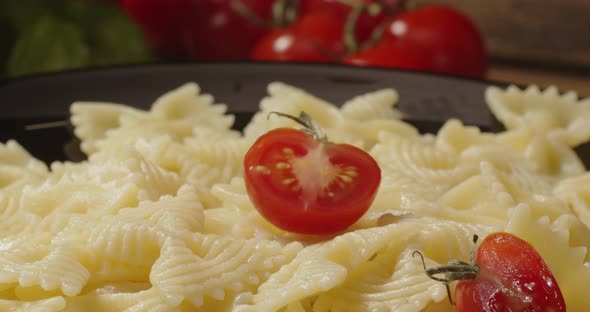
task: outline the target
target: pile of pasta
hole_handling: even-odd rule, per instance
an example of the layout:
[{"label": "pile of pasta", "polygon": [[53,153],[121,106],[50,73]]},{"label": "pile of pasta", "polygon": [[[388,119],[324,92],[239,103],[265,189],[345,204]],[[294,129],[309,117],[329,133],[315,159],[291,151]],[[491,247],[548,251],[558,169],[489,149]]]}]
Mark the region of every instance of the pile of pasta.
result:
[{"label": "pile of pasta", "polygon": [[[159,97],[148,112],[115,103],[81,102],[71,105],[71,121],[89,159],[81,163],[55,162],[48,167],[12,140],[0,146],[0,311],[8,311],[348,311],[452,311],[443,285],[426,277],[420,257],[412,258],[413,250],[422,250],[428,267],[457,259],[468,261],[474,233],[482,237],[494,231],[509,231],[533,244],[548,264],[561,288],[570,311],[590,311],[586,293],[590,286],[589,248],[590,244],[590,175],[572,148],[590,140],[590,100],[580,100],[574,92],[561,94],[554,88],[488,88],[485,97],[490,109],[507,130],[494,135],[449,119],[437,134],[421,134],[394,108],[399,94],[392,88],[361,95],[337,106],[293,86],[278,82],[270,84],[258,111],[243,132],[232,131],[234,117],[210,95],[203,94],[196,83],[188,83]],[[382,168],[382,184],[369,211],[346,232],[331,236],[304,236],[278,230],[259,215],[245,192],[242,157],[256,138],[273,128],[298,126],[286,118],[266,118],[270,110],[295,115],[304,110],[321,123],[332,142],[348,142],[369,151]]]}]

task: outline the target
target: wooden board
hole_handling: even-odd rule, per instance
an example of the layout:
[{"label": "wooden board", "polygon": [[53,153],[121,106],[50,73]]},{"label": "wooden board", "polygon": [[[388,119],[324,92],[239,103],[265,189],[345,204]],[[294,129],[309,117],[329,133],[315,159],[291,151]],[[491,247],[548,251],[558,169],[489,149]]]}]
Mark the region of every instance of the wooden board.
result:
[{"label": "wooden board", "polygon": [[555,71],[539,69],[532,67],[526,67],[510,65],[506,65],[492,64],[487,77],[492,80],[525,85],[535,84],[543,88],[550,86],[557,86],[561,92],[571,91],[575,91],[581,96],[586,97],[590,97],[590,76],[576,73]]},{"label": "wooden board", "polygon": [[461,10],[473,19],[485,36],[487,48],[494,58],[505,59],[551,66],[564,66],[578,70],[590,72],[590,0],[498,0],[490,1],[458,0],[409,0],[409,6],[415,6],[427,3],[447,3]]}]

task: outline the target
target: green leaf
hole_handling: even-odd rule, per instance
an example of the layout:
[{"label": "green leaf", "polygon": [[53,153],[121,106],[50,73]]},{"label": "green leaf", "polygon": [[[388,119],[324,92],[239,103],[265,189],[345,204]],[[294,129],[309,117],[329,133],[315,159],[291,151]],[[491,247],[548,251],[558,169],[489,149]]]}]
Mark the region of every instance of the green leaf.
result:
[{"label": "green leaf", "polygon": [[46,15],[39,19],[22,32],[13,49],[8,64],[8,74],[12,76],[42,72],[53,71],[78,68],[89,64],[89,50],[84,40],[83,34],[78,27],[68,22],[59,19],[52,16]]},{"label": "green leaf", "polygon": [[120,10],[114,7],[103,6],[105,7],[95,7],[92,11],[91,16],[88,16],[88,21],[94,21],[87,26],[87,37],[88,43],[91,48],[91,64],[96,65],[131,63],[144,62],[153,59],[153,53],[142,32],[136,24],[126,15]]},{"label": "green leaf", "polygon": [[142,62],[152,60],[154,57],[153,51],[148,43],[141,30],[118,6],[111,4],[98,2],[78,1],[54,1],[54,3],[62,2],[62,5],[54,8],[54,13],[61,18],[76,24],[84,33],[85,39],[90,49],[90,59],[92,65],[101,65]]},{"label": "green leaf", "polygon": [[[54,1],[24,0],[0,0],[0,16],[7,21],[18,31],[23,31],[28,28],[33,23],[49,13],[50,9],[47,4],[54,2]],[[58,2],[63,2],[61,1],[55,1]]]},{"label": "green leaf", "polygon": [[16,41],[17,37],[17,31],[14,29],[12,24],[7,20],[0,18],[0,79],[6,75],[6,65],[8,61],[12,47]]}]

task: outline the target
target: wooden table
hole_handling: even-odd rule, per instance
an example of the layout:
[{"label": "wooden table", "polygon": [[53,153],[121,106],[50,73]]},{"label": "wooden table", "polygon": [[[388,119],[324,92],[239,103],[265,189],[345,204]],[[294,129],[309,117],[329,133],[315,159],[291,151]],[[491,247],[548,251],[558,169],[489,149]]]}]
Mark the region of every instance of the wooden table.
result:
[{"label": "wooden table", "polygon": [[524,85],[535,84],[541,87],[545,87],[553,85],[558,87],[561,92],[571,91],[575,91],[581,96],[590,97],[590,77],[589,75],[566,71],[540,69],[531,67],[501,64],[492,64],[488,73],[488,78],[495,81],[510,82]]},{"label": "wooden table", "polygon": [[537,0],[533,1],[519,0],[407,0],[410,8],[430,3],[446,3],[458,9],[471,18],[483,34],[488,51],[493,60],[489,75],[490,79],[523,84],[537,84],[541,86],[556,85],[562,91],[576,90],[581,95],[590,96],[590,0]]}]

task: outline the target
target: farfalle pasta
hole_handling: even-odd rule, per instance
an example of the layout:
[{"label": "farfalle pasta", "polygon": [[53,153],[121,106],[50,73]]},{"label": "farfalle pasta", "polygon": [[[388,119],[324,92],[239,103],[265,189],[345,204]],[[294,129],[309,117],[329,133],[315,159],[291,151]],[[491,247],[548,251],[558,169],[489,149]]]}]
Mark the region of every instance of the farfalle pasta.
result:
[{"label": "farfalle pasta", "polygon": [[[491,110],[507,129],[494,135],[449,119],[436,135],[421,135],[416,128],[405,122],[395,106],[399,96],[393,88],[354,97],[339,107],[295,87],[280,82],[269,84],[267,97],[261,99],[260,108],[242,134],[231,129],[234,118],[223,104],[218,104],[194,83],[188,83],[162,96],[146,111],[115,103],[77,102],[71,106],[71,120],[88,160],[80,163],[57,162],[47,167],[12,140],[0,147],[0,311],[246,311],[326,312],[331,311],[452,311],[444,285],[428,278],[419,259],[411,256],[414,250],[421,250],[429,267],[456,259],[468,261],[474,233],[483,236],[496,231],[508,231],[530,242],[547,262],[560,286],[570,311],[590,310],[585,294],[590,285],[590,190],[587,186],[590,176],[572,148],[590,140],[590,101],[578,99],[574,93],[559,94],[555,88],[489,88],[485,95]],[[376,200],[364,216],[345,232],[331,236],[304,236],[279,230],[258,214],[246,193],[241,159],[256,138],[273,128],[297,126],[290,119],[266,117],[272,111],[296,115],[304,109],[325,128],[331,141],[351,143],[368,151],[381,166],[383,178]]]}]

